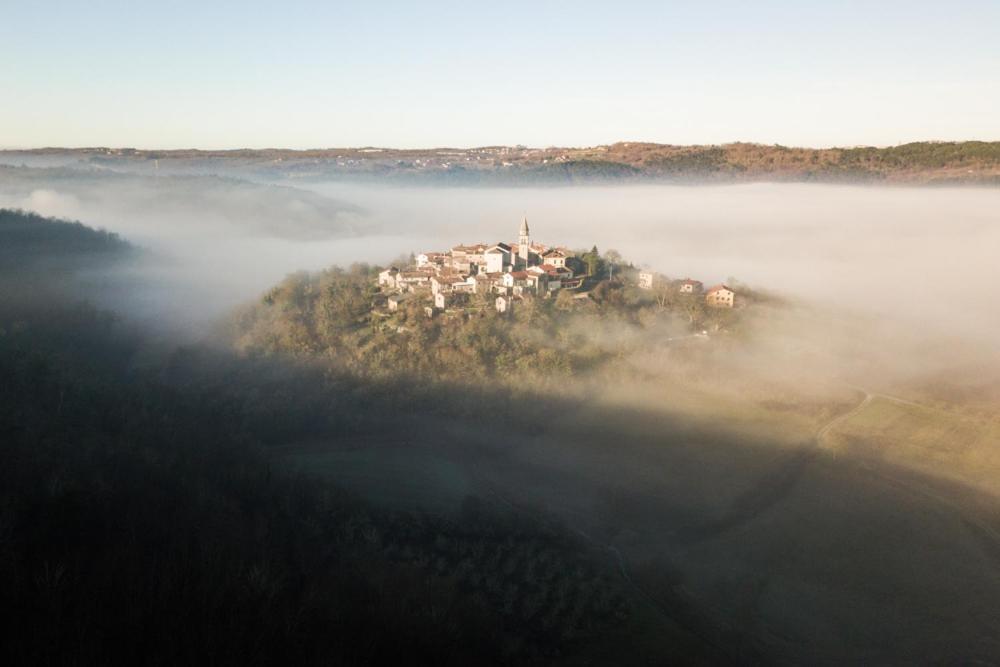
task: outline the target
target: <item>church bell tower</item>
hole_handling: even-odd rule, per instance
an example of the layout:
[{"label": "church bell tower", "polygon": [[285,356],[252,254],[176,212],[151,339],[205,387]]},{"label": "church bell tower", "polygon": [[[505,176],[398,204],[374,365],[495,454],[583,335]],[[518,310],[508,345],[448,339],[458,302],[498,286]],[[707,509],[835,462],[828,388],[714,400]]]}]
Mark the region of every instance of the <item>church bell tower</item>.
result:
[{"label": "church bell tower", "polygon": [[518,254],[522,261],[524,266],[527,267],[529,262],[530,250],[530,233],[526,215],[522,220],[519,231],[518,246]]}]

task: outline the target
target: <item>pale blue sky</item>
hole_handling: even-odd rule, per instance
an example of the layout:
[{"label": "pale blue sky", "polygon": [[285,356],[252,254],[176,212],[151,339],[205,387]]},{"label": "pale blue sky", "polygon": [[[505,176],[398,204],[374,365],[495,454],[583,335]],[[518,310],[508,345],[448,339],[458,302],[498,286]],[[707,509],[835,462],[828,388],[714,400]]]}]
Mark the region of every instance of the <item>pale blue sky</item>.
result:
[{"label": "pale blue sky", "polygon": [[924,139],[1000,139],[1000,0],[822,2],[707,0],[696,2],[434,2],[197,2],[185,0],[61,2],[0,0],[0,146],[287,147],[361,146],[586,145],[632,139],[674,143],[716,143],[738,140],[813,146],[896,143]]}]

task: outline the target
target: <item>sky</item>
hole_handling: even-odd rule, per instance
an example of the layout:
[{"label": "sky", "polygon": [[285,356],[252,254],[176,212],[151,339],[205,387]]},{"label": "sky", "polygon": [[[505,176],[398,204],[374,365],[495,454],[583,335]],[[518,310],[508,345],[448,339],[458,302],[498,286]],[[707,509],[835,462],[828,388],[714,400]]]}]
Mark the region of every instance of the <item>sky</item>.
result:
[{"label": "sky", "polygon": [[580,146],[626,141],[696,144],[748,141],[804,146],[889,145],[918,140],[1000,139],[1000,0],[741,1],[737,0],[574,2],[451,2],[189,1],[75,2],[0,0],[0,148],[103,146],[228,148],[373,146],[416,147],[506,144]]}]

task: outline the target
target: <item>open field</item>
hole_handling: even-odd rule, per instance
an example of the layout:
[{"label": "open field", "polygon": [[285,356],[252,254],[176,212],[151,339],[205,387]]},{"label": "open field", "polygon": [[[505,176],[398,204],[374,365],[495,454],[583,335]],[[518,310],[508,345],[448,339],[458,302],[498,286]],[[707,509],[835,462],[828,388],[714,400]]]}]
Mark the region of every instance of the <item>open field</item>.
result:
[{"label": "open field", "polygon": [[967,484],[995,495],[1000,494],[1000,422],[937,407],[927,406],[883,395],[874,395],[869,404],[838,427],[827,441],[830,451],[837,455],[882,462]]},{"label": "open field", "polygon": [[[291,455],[295,467],[324,475],[376,501],[393,503],[399,510],[455,507],[466,493],[486,498],[512,511],[556,518],[581,536],[618,568],[650,610],[644,633],[666,624],[732,647],[734,657],[762,656],[785,663],[881,662],[902,657],[913,662],[965,660],[997,655],[1000,637],[993,621],[1000,613],[1000,503],[969,488],[916,473],[911,461],[935,445],[972,435],[976,451],[986,451],[993,433],[935,413],[914,420],[909,412],[920,409],[855,393],[853,404],[839,396],[824,410],[796,409],[780,401],[745,401],[733,422],[714,425],[704,402],[657,411],[590,402],[545,424],[513,424],[502,432],[468,422],[440,424],[422,418],[407,423],[408,441],[347,452],[325,452],[320,444]],[[980,458],[959,458],[959,470],[972,471]],[[683,615],[684,600],[700,611],[694,618]],[[711,404],[726,410],[733,399],[719,399]]]}]

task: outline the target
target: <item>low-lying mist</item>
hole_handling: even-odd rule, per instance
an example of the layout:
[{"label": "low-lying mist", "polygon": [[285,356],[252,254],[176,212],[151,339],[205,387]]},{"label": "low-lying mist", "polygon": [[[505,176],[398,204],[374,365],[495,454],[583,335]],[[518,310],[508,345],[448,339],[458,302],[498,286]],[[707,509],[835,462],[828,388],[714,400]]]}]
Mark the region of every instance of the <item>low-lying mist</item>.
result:
[{"label": "low-lying mist", "polygon": [[[144,591],[160,542],[135,557],[135,539],[187,507],[165,530],[175,537],[177,557],[188,564],[188,528],[207,534],[205,545],[231,533],[231,507],[288,508],[287,525],[313,525],[309,515],[273,490],[288,472],[331,483],[392,512],[427,511],[453,517],[426,532],[435,546],[456,513],[480,503],[498,510],[501,516],[550,518],[637,604],[657,607],[667,622],[654,621],[635,636],[663,638],[679,619],[685,634],[747,661],[736,628],[778,663],[958,661],[995,654],[1000,356],[992,339],[1000,321],[992,255],[1000,242],[1000,191],[854,188],[827,186],[432,189],[316,185],[309,190],[206,178],[180,180],[26,171],[8,181],[0,168],[0,203],[108,228],[142,247],[118,261],[88,255],[63,272],[62,279],[137,324],[115,338],[113,322],[96,308],[53,313],[51,325],[29,327],[11,313],[1,330],[15,382],[0,383],[13,416],[30,415],[22,446],[5,472],[27,470],[28,452],[60,466],[82,455],[91,477],[62,476],[37,465],[36,497],[52,505],[91,479],[95,507],[127,510],[126,517],[50,525],[53,554],[65,552],[65,525],[109,526],[109,555],[75,569],[69,584],[92,581],[74,573],[109,570],[107,563],[135,562],[123,589]],[[383,264],[409,252],[511,238],[527,214],[534,239],[579,248],[615,249],[628,259],[671,276],[748,286],[747,307],[732,312],[600,283],[593,299],[528,303],[511,317],[455,317],[453,312],[429,321],[417,307],[372,314],[367,267],[282,278],[291,273],[359,262]],[[250,514],[245,535],[265,535],[270,553],[237,538],[205,583],[260,581],[259,553],[267,564],[301,551]],[[51,328],[42,342],[79,359],[78,381],[65,383],[29,357],[21,364],[20,349]],[[232,627],[232,597],[199,593],[179,608],[205,608],[204,598],[218,601],[219,620],[179,615],[172,597],[160,617],[190,621],[192,627]],[[465,568],[504,597],[513,589],[499,567],[476,561]],[[325,540],[311,541],[322,556],[297,590],[313,599],[320,573],[343,572],[330,566]],[[88,432],[144,464],[130,469],[117,459],[89,457]],[[254,615],[266,628],[296,628],[298,613]],[[396,539],[410,528],[386,525],[386,553],[418,553]],[[646,623],[644,611],[623,626],[628,646],[644,652],[631,630]],[[107,474],[134,491],[108,503]],[[452,560],[425,559],[450,578],[460,569]],[[615,636],[615,664],[661,664],[662,659],[623,659]],[[47,299],[30,288],[4,284],[33,304]],[[250,468],[234,441],[261,447]],[[174,495],[147,492],[149,478],[169,482]],[[190,493],[200,478],[230,494]],[[30,273],[33,285],[59,280],[45,267]],[[22,588],[31,610],[38,607],[33,584]],[[24,270],[22,253],[7,253],[8,265]],[[160,464],[178,455],[194,469]],[[352,608],[337,586],[328,598]],[[79,596],[108,588],[103,577]],[[250,624],[235,645],[259,634]],[[566,606],[554,606],[553,618],[564,619]],[[33,630],[37,616],[18,615]]]},{"label": "low-lying mist", "polygon": [[334,183],[276,187],[209,177],[145,177],[45,169],[13,169],[0,178],[0,204],[73,219],[117,232],[152,251],[152,257],[130,277],[147,288],[125,306],[145,319],[197,334],[240,303],[253,299],[288,273],[356,262],[386,263],[406,252],[449,248],[452,244],[513,239],[520,216],[527,215],[536,240],[576,248],[616,249],[627,259],[675,278],[692,277],[708,284],[734,280],[792,298],[797,315],[776,316],[760,334],[760,350],[767,350],[763,368],[803,347],[825,377],[832,366],[879,375],[889,371],[914,376],[970,365],[985,377],[1000,319],[1000,285],[996,280],[995,250],[1000,246],[1000,190],[892,188],[786,184],[475,189],[374,187]]}]

